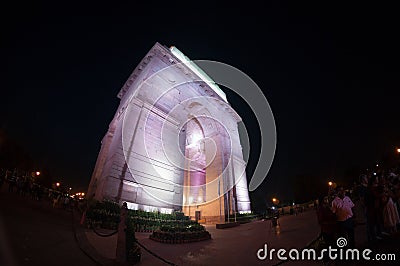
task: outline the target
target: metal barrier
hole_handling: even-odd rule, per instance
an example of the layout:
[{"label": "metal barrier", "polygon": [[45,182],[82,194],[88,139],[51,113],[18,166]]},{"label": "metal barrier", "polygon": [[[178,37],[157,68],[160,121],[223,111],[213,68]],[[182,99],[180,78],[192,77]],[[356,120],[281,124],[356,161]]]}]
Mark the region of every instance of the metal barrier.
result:
[{"label": "metal barrier", "polygon": [[150,254],[169,265],[177,266],[177,265],[169,261],[168,261],[165,259],[156,254],[147,248],[136,239],[135,240],[136,243]]},{"label": "metal barrier", "polygon": [[91,221],[89,221],[90,225],[92,229],[95,234],[101,237],[109,237],[114,235],[118,233],[118,230],[117,230],[113,232],[108,234],[104,234],[100,233],[97,231],[96,230],[94,226],[93,226]]}]

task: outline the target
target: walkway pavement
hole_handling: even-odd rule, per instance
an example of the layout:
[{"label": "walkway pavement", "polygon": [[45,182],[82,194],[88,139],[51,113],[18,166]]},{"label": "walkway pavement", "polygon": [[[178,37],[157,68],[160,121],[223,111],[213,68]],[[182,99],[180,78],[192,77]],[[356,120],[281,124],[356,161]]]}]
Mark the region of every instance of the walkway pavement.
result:
[{"label": "walkway pavement", "polygon": [[[97,236],[91,229],[84,228],[80,224],[80,215],[60,209],[53,209],[49,202],[42,201],[38,202],[9,192],[4,187],[0,192],[0,265],[12,266],[17,265],[108,265],[116,265],[114,261],[117,235],[105,238]],[[205,226],[212,236],[212,240],[183,244],[166,244],[153,241],[149,239],[150,233],[135,233],[139,242],[163,258],[178,265],[272,265],[281,263],[276,257],[262,261],[257,258],[256,252],[266,244],[269,250],[283,248],[288,249],[295,248],[300,249],[304,248],[317,237],[320,231],[314,210],[310,210],[295,216],[284,216],[280,218],[280,227],[278,231],[271,227],[270,221],[257,221],[232,228],[218,229],[210,225]],[[365,225],[358,225],[356,229],[356,246],[362,248],[368,247],[376,253],[393,253],[397,255],[397,262],[400,258],[399,247],[400,234],[371,244],[366,245],[365,234]],[[167,265],[142,249],[142,258],[139,265]],[[321,262],[311,261],[289,261],[284,265],[321,265]],[[335,262],[335,265],[360,265],[368,264],[375,265],[378,261],[360,262]]]},{"label": "walkway pavement", "polygon": [[0,192],[0,265],[10,266],[19,265],[38,265],[42,266],[49,265],[86,265],[84,266],[98,265],[78,247],[72,223],[72,212],[53,208],[48,201],[37,201],[33,200],[29,197],[24,197],[7,191],[8,184],[5,184]]},{"label": "walkway pavement", "polygon": [[[301,250],[309,245],[319,235],[320,229],[317,223],[315,210],[310,210],[295,216],[284,216],[280,218],[280,230],[271,229],[270,221],[258,221],[227,229],[216,229],[215,226],[207,225],[206,229],[213,235],[211,240],[187,244],[166,244],[153,241],[149,239],[150,233],[135,233],[140,243],[161,257],[177,265],[272,265],[283,264],[275,257],[271,260],[267,259],[263,261],[259,260],[256,255],[257,251],[267,243],[269,250],[284,248],[288,250],[294,248]],[[374,253],[397,254],[397,262],[400,258],[399,248],[400,233],[374,243],[366,243],[365,224],[360,224],[355,227],[356,245],[361,251],[365,248],[370,248]],[[97,254],[102,254],[104,265],[109,265],[110,261],[115,258],[115,252],[117,237],[116,235],[106,238],[99,237],[90,229],[81,229],[89,245],[95,248]],[[377,265],[396,264],[396,262],[378,262],[374,260],[368,261],[336,261],[333,265]],[[152,256],[143,249],[140,265],[166,265],[166,264]],[[284,265],[292,266],[303,265],[322,265],[322,261],[285,261]]]},{"label": "walkway pavement", "polygon": [[[259,249],[264,247],[265,242],[269,248],[303,248],[318,236],[320,230],[316,219],[315,212],[313,210],[294,216],[284,216],[280,218],[280,229],[276,230],[272,228],[269,220],[263,221],[257,221],[232,228],[224,229],[216,229],[215,226],[207,225],[206,229],[213,235],[211,240],[186,244],[168,244],[156,242],[149,239],[150,233],[136,233],[136,236],[140,243],[152,251],[165,259],[178,265],[272,265],[280,262],[277,259],[261,261],[257,258],[256,254]],[[115,258],[115,252],[117,237],[116,235],[107,238],[99,237],[91,229],[84,229],[85,235],[87,240],[96,250],[100,254],[104,257],[110,259]],[[139,265],[167,265],[144,250],[142,250],[142,258]]]}]

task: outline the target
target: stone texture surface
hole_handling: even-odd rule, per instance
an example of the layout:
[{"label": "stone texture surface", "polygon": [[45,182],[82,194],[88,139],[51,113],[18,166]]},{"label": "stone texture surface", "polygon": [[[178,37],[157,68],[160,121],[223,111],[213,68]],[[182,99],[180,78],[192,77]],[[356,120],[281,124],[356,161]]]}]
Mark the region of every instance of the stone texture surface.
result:
[{"label": "stone texture surface", "polygon": [[245,173],[245,169],[237,124],[241,119],[226,101],[174,56],[171,50],[157,43],[148,53],[130,76],[118,95],[121,100],[120,105],[103,139],[101,148],[88,190],[88,195],[97,199],[109,199],[119,202],[128,201],[131,207],[152,211],[156,210],[161,211],[183,210],[187,215],[194,216],[195,209],[201,211],[202,217],[212,221],[223,219],[227,212],[240,211],[250,211],[250,204]]}]

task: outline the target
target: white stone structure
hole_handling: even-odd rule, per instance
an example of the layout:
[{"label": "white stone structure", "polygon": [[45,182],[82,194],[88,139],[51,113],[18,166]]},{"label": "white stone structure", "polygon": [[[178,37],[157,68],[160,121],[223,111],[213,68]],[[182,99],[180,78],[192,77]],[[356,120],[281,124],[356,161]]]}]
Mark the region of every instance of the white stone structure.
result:
[{"label": "white stone structure", "polygon": [[175,47],[168,48],[156,43],[135,69],[119,93],[120,105],[103,139],[101,148],[88,190],[88,196],[99,200],[107,199],[119,202],[127,201],[129,208],[151,211],[170,212],[177,209],[188,215],[212,223],[224,221],[227,216],[237,212],[250,212],[250,204],[245,173],[246,164],[243,159],[237,124],[241,119],[228,103],[225,94],[209,77]]}]

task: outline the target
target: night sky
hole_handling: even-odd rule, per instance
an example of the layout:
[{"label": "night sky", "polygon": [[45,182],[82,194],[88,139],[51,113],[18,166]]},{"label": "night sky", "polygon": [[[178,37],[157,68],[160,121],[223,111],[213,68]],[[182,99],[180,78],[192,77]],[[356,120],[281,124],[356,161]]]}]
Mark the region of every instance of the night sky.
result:
[{"label": "night sky", "polygon": [[[179,6],[172,1],[145,4],[117,5],[61,5],[57,2],[41,4],[35,2],[2,8],[1,79],[0,130],[19,145],[31,156],[36,166],[49,169],[55,177],[77,189],[87,189],[100,147],[100,143],[119,104],[117,94],[131,73],[155,42],[169,46],[174,45],[190,58],[221,61],[238,68],[250,76],[262,89],[274,113],[278,137],[276,155],[271,171],[261,187],[251,195],[255,203],[261,203],[275,196],[283,200],[299,199],[298,191],[324,186],[330,180],[350,185],[363,169],[369,167],[400,144],[399,101],[399,16],[394,6],[365,4],[339,5],[294,3],[288,4],[273,3],[260,6],[251,5],[246,1],[240,5],[207,3],[199,1],[185,3]],[[252,149],[248,170],[250,175],[258,159],[259,139],[257,126],[246,105],[236,96],[226,90],[230,103],[242,117],[250,133]]]}]

